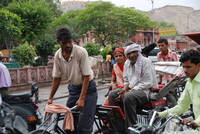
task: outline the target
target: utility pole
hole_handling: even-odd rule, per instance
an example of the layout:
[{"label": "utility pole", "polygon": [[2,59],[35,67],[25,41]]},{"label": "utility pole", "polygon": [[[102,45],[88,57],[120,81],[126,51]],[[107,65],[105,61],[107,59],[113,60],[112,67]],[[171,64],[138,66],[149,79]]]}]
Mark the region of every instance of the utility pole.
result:
[{"label": "utility pole", "polygon": [[[154,0],[151,0],[152,6],[152,16],[153,18],[154,9],[153,4],[154,6]],[[153,37],[153,44],[155,41],[154,28],[152,29]]]},{"label": "utility pole", "polygon": [[152,6],[152,16],[153,14],[153,8],[154,0],[151,0]]}]

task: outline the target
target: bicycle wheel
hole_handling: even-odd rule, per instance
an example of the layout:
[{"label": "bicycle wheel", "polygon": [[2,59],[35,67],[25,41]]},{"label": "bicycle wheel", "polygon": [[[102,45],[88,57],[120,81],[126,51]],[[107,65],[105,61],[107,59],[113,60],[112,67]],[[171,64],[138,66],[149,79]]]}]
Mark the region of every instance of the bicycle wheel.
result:
[{"label": "bicycle wheel", "polygon": [[30,133],[31,134],[52,134],[49,132],[41,129],[39,130],[35,130]]}]

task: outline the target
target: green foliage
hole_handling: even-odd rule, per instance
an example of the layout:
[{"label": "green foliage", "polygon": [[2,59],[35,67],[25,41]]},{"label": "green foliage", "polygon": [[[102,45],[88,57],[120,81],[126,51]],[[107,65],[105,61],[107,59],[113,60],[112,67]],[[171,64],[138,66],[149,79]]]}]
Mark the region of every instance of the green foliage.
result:
[{"label": "green foliage", "polygon": [[45,36],[41,39],[36,41],[38,42],[34,43],[35,45],[37,55],[41,57],[42,63],[44,65],[46,65],[48,61],[48,56],[53,54],[53,52],[54,44],[56,43],[55,39],[51,37],[46,35],[47,36]]},{"label": "green foliage", "polygon": [[60,47],[60,45],[59,44],[55,44],[53,50],[53,54],[57,53],[56,52]]},{"label": "green foliage", "polygon": [[115,6],[109,2],[105,2],[99,1],[101,2],[95,2],[91,4],[88,4],[85,9],[81,10],[73,10],[66,13],[56,19],[51,25],[52,31],[61,27],[68,27],[72,33],[73,36],[75,41],[79,42],[80,37],[84,35],[85,36],[89,32],[91,32],[96,43],[100,44],[100,45],[105,47],[106,45],[110,44],[112,45],[122,41],[122,42],[127,40],[128,39],[128,35],[134,31],[138,28],[149,28],[153,27],[153,23],[148,16],[141,12],[127,8],[120,8]]},{"label": "green foliage", "polygon": [[[147,28],[152,27],[152,22],[148,16],[141,12],[127,8],[120,8],[115,6],[109,2],[95,2],[91,4],[88,4],[86,8],[82,10],[80,10],[78,14],[74,15],[73,19],[77,21],[74,22],[78,22],[79,26],[79,31],[81,35],[87,33],[89,30],[93,35],[94,37],[96,42],[103,46],[105,46],[108,44],[114,44],[120,41],[124,41],[127,40],[128,36],[129,33],[134,31],[138,28]],[[67,20],[70,21],[70,19]]]},{"label": "green foliage", "polygon": [[87,51],[89,56],[95,56],[99,54],[100,53],[99,49],[100,49],[99,45],[95,44],[91,42],[87,43],[87,44],[83,46]]},{"label": "green foliage", "polygon": [[0,46],[8,49],[11,49],[13,45],[18,38],[20,38],[22,26],[21,22],[21,18],[15,14],[4,9],[0,9],[0,21],[1,19],[0,24],[0,41],[2,46]]},{"label": "green foliage", "polygon": [[154,21],[154,29],[155,27],[160,28],[165,28],[174,27],[176,26],[172,23],[170,23],[162,21],[158,22],[160,21]]},{"label": "green foliage", "polygon": [[111,25],[113,24],[112,17],[113,19],[111,12],[114,7],[114,5],[109,2],[95,2],[95,3],[87,5],[86,9],[83,10],[77,18],[80,25],[81,25],[80,30],[81,34],[84,34],[88,32],[89,31],[91,31],[97,43],[102,44],[100,45],[106,46],[106,43],[108,43],[110,33],[115,31],[111,31],[116,29],[112,29]]},{"label": "green foliage", "polygon": [[34,57],[36,57],[36,53],[35,48],[31,45],[29,45],[26,41],[25,43],[19,46],[15,47],[12,51],[13,55],[16,60],[20,65],[22,67],[25,65],[32,65],[34,62]]},{"label": "green foliage", "polygon": [[8,6],[9,3],[13,1],[11,0],[0,0],[0,4],[1,6],[0,7],[2,8]]},{"label": "green foliage", "polygon": [[53,14],[44,0],[37,1],[33,0],[25,0],[23,1],[15,1],[9,4],[7,8],[10,11],[17,14],[17,15],[21,17],[23,25],[22,34],[23,39],[24,43],[26,41],[31,42],[35,39],[43,34],[48,26],[48,24],[52,21],[53,15]]},{"label": "green foliage", "polygon": [[166,27],[175,27],[173,23],[169,23],[165,22],[161,21],[163,22],[160,22],[159,27],[165,28]]},{"label": "green foliage", "polygon": [[74,11],[69,11],[61,16],[60,16],[51,23],[50,28],[51,33],[55,34],[55,29],[58,29],[62,27],[67,27],[70,31],[72,34],[73,39],[78,45],[79,41],[80,37],[81,37],[80,32],[80,26],[76,17],[79,16],[80,12],[80,10],[72,10]]},{"label": "green foliage", "polygon": [[[49,9],[54,15],[56,17],[60,16],[62,13],[59,9],[60,4],[61,4],[60,0],[44,0],[47,5]],[[41,0],[37,0],[39,1]]]},{"label": "green foliage", "polygon": [[106,59],[106,56],[109,52],[110,51],[112,50],[110,46],[106,46],[101,52],[101,54],[104,60]]}]

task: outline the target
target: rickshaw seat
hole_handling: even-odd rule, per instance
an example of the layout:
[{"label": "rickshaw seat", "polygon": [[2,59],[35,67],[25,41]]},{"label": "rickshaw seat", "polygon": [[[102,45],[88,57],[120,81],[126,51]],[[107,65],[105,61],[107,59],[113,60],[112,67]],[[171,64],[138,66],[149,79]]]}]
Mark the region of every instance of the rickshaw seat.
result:
[{"label": "rickshaw seat", "polygon": [[121,119],[125,119],[125,115],[124,114],[119,106],[116,106],[104,105],[105,107],[112,108],[117,115],[117,116],[123,118]]}]

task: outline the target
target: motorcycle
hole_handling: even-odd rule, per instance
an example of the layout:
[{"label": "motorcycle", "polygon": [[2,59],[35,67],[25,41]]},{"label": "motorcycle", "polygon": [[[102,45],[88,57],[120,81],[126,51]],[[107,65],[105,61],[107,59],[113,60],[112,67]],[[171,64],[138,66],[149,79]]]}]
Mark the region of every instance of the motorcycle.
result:
[{"label": "motorcycle", "polygon": [[28,131],[28,127],[24,119],[21,117],[17,115],[16,114],[14,109],[8,104],[4,102],[2,102],[2,99],[0,94],[0,134],[26,134],[30,133]]},{"label": "motorcycle", "polygon": [[41,114],[39,113],[37,103],[38,105],[38,88],[34,82],[32,85],[32,87],[31,92],[26,93],[14,94],[10,94],[3,99],[3,100],[11,106],[11,108],[15,110],[16,115],[22,117],[26,122],[28,126],[28,130],[31,131],[36,129],[36,125],[41,123]]}]

